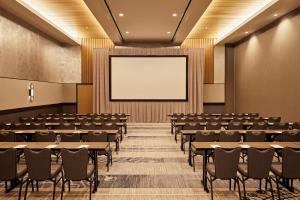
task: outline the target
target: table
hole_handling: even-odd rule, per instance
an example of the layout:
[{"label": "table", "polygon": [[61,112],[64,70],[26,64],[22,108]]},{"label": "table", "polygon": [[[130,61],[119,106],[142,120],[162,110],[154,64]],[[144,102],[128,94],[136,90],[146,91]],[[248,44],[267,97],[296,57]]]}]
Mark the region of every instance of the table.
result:
[{"label": "table", "polygon": [[[285,131],[295,131],[293,130],[181,130],[180,132],[181,134],[186,136],[190,138],[188,138],[189,143],[188,162],[190,166],[192,166],[191,151],[192,136],[198,134],[210,132],[214,132],[217,136],[218,135],[222,132],[239,132],[239,134],[243,136],[248,133],[246,132],[253,131],[258,132],[262,131],[267,135],[280,135]],[[181,141],[181,150],[183,150],[183,146],[184,144],[182,140]]]},{"label": "table", "polygon": [[199,150],[203,151],[204,152],[203,159],[203,177],[201,183],[203,184],[204,188],[205,191],[208,192],[207,181],[206,174],[205,176],[207,165],[207,160],[208,152],[214,149],[215,148],[211,145],[219,145],[221,149],[222,148],[227,149],[232,149],[240,147],[240,148],[245,150],[249,147],[245,147],[245,145],[247,145],[251,147],[262,149],[266,149],[270,148],[281,149],[281,148],[276,147],[270,145],[278,145],[284,148],[285,147],[289,147],[295,149],[300,149],[300,142],[246,142],[242,143],[232,142],[192,142],[192,147],[191,147],[194,151]]},{"label": "table", "polygon": [[[100,151],[104,151],[102,150],[108,151],[110,147],[110,143],[108,142],[61,142],[57,143],[39,142],[0,142],[0,150],[5,150],[11,148],[23,149],[26,148],[39,150],[42,149],[49,148],[49,145],[53,145],[51,149],[54,150],[68,149],[72,150],[76,150],[82,148],[86,148],[91,152],[93,156],[92,157],[95,169],[94,175],[95,177],[95,182],[93,192],[96,192],[99,185],[98,168],[98,163],[97,152]],[[88,145],[83,147],[81,145]],[[19,146],[21,145],[26,145],[24,146]]]},{"label": "table", "polygon": [[[43,129],[41,130],[0,130],[0,134],[2,132],[6,132],[11,131],[15,133],[15,134],[26,135],[28,136],[27,139],[28,142],[32,142],[32,136],[37,132],[48,132],[50,131],[55,133],[56,134],[68,134],[72,133],[79,134],[88,134],[88,132],[106,132],[108,135],[113,136],[117,136],[118,132],[118,130],[98,130],[100,129],[92,130],[86,130],[80,129],[76,130],[72,129],[68,130],[64,129],[59,129],[51,130]],[[118,137],[115,141],[116,145],[115,151],[118,152],[119,150],[119,140]]]}]

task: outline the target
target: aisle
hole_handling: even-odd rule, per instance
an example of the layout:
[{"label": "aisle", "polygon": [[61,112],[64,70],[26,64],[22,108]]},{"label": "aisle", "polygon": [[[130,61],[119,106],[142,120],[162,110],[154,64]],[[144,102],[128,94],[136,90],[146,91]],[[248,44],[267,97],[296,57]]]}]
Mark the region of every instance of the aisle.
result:
[{"label": "aisle", "polygon": [[[96,196],[100,199],[160,199],[204,199],[210,199],[210,195],[204,192],[202,185],[200,183],[200,168],[195,173],[188,165],[186,161],[187,155],[180,151],[179,144],[174,141],[173,137],[170,133],[170,128],[169,124],[132,124],[128,126],[128,133],[121,145],[121,150],[119,154],[114,156],[114,163],[111,171],[105,174],[101,179],[101,184]],[[228,192],[227,183],[223,190],[216,190],[215,199],[229,199],[238,199],[234,193]],[[215,185],[221,185],[217,183]]]}]

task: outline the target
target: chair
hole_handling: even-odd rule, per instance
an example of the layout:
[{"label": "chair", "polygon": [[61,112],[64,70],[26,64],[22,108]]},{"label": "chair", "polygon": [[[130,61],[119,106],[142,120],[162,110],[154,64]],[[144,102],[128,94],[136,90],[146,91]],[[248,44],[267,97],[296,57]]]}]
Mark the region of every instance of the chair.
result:
[{"label": "chair", "polygon": [[266,135],[264,131],[247,131],[247,133],[245,135],[244,141],[247,142],[264,142],[266,137]]},{"label": "chair", "polygon": [[289,130],[289,123],[279,122],[274,122],[273,124],[268,126],[268,129],[273,130]]},{"label": "chair", "polygon": [[284,131],[282,134],[282,142],[300,142],[300,131],[294,132],[296,131]]},{"label": "chair", "polygon": [[251,128],[253,130],[266,130],[268,128],[268,124],[264,122],[253,122],[253,124]]},{"label": "chair", "polygon": [[90,122],[84,122],[86,123],[81,123],[80,125],[80,129],[85,130],[95,130],[96,128],[95,129],[95,124]]},{"label": "chair", "polygon": [[[195,135],[194,139],[192,140],[195,142],[211,142],[215,141],[215,133],[213,132],[197,132]],[[192,157],[193,169],[194,172],[195,170],[195,156],[200,155],[204,155],[204,152],[201,150],[199,150],[193,151],[190,149],[188,150],[193,152],[191,152]],[[212,152],[209,152],[208,155],[211,156],[212,154]]]},{"label": "chair", "polygon": [[272,123],[276,122],[280,122],[281,121],[281,117],[269,117],[268,120],[268,122]]},{"label": "chair", "polygon": [[28,130],[29,128],[30,127],[25,124],[27,123],[13,123],[12,126],[13,129],[16,130]]},{"label": "chair", "polygon": [[211,199],[213,200],[213,182],[217,179],[226,180],[230,180],[229,185],[230,183],[229,189],[231,189],[231,181],[232,179],[236,182],[238,183],[239,198],[241,199],[241,195],[240,188],[239,179],[237,174],[238,170],[238,166],[240,153],[241,152],[240,148],[237,148],[229,151],[220,148],[216,148],[214,151],[215,163],[209,163],[207,164],[207,168],[205,173],[207,178],[210,182],[211,190]]},{"label": "chair", "polygon": [[80,134],[76,133],[65,133],[61,134],[61,142],[80,142]]},{"label": "chair", "polygon": [[34,122],[30,124],[30,128],[36,130],[41,130],[46,129],[46,127],[44,123],[40,123]]},{"label": "chair", "polygon": [[233,121],[229,123],[228,129],[231,130],[244,130],[243,124],[240,122]]},{"label": "chair", "polygon": [[246,180],[250,179],[259,180],[260,189],[261,191],[261,182],[264,178],[266,181],[266,186],[268,182],[271,188],[272,198],[274,200],[274,195],[271,180],[271,178],[269,174],[271,169],[272,160],[275,152],[273,148],[272,148],[265,150],[261,150],[250,147],[247,152],[248,156],[248,162],[246,163],[242,163],[238,165],[238,170],[242,177],[244,196],[246,199],[246,189],[245,184]]},{"label": "chair", "polygon": [[56,140],[56,135],[53,131],[49,131],[47,132],[36,132],[35,135],[35,141],[38,142],[55,142]]},{"label": "chair", "polygon": [[20,183],[18,198],[20,200],[22,187],[23,185],[23,179],[27,172],[27,170],[26,165],[21,165],[17,164],[17,150],[13,148],[0,152],[0,164],[1,162],[0,169],[0,179],[1,181],[5,181],[5,191],[7,192],[9,191],[7,183],[9,181],[19,181]]},{"label": "chair", "polygon": [[250,120],[252,122],[264,122],[263,118],[261,117],[251,117]]},{"label": "chair", "polygon": [[16,136],[15,132],[9,131],[5,132],[7,131],[3,132],[0,132],[0,142],[15,142],[16,140]]},{"label": "chair", "polygon": [[259,117],[259,113],[249,113],[249,115],[247,116],[252,117]]},{"label": "chair", "polygon": [[[93,132],[89,131],[87,135],[87,141],[90,142],[108,142],[109,138],[109,137],[108,133],[104,132]],[[107,165],[107,171],[109,171],[109,162],[112,166],[112,152],[110,148],[108,151],[104,150],[102,151],[98,151],[97,154],[100,155],[105,155],[107,158],[107,162],[106,167]]]},{"label": "chair", "polygon": [[61,123],[59,127],[59,129],[66,130],[74,130],[75,128],[75,124],[73,123]]},{"label": "chair", "polygon": [[222,142],[239,142],[241,141],[241,137],[238,131],[231,132],[227,131],[222,131],[220,132],[219,141]]},{"label": "chair", "polygon": [[32,121],[31,118],[27,117],[20,117],[19,120],[21,123],[30,123]]},{"label": "chair", "polygon": [[61,178],[57,179],[58,175],[61,173],[62,176],[62,169],[61,165],[57,164],[51,164],[51,150],[49,149],[45,149],[38,151],[33,151],[29,149],[25,149],[24,151],[25,155],[25,160],[28,171],[28,178],[26,181],[26,186],[24,200],[26,200],[28,187],[29,183],[33,183],[33,181],[37,181],[37,186],[39,181],[45,181],[49,180],[49,181],[53,182],[53,200],[55,199],[55,191],[57,183],[59,182]]},{"label": "chair", "polygon": [[279,183],[280,179],[291,179],[291,188],[293,191],[293,179],[299,179],[300,177],[300,172],[299,168],[300,164],[300,151],[296,151],[288,147],[286,147],[282,149],[282,164],[274,164],[271,166],[271,170],[275,177],[277,188],[278,195],[279,199],[280,200],[280,192]]},{"label": "chair", "polygon": [[62,163],[64,174],[63,178],[62,179],[62,186],[61,199],[63,199],[63,195],[65,188],[65,183],[68,182],[69,184],[69,192],[70,190],[70,181],[78,181],[85,180],[89,182],[90,184],[90,188],[89,199],[91,200],[92,187],[92,183],[96,184],[93,175],[95,170],[94,165],[90,164],[89,165],[89,160],[88,151],[85,147],[81,149],[76,151],[71,151],[66,149],[62,149],[61,153],[62,157]]},{"label": "chair", "polygon": [[300,122],[294,122],[293,125],[293,129],[295,129],[300,130]]},{"label": "chair", "polygon": [[221,123],[215,122],[208,122],[206,125],[206,130],[220,130],[221,128]]}]

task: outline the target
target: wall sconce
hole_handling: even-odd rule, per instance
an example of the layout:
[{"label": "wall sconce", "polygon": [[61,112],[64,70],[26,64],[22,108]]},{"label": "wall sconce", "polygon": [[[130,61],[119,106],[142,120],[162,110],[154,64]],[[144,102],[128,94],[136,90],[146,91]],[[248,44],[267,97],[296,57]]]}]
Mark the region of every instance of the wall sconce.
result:
[{"label": "wall sconce", "polygon": [[33,83],[30,83],[29,87],[28,88],[28,96],[29,94],[28,98],[29,96],[29,101],[32,102],[33,102],[34,98],[34,87]]}]

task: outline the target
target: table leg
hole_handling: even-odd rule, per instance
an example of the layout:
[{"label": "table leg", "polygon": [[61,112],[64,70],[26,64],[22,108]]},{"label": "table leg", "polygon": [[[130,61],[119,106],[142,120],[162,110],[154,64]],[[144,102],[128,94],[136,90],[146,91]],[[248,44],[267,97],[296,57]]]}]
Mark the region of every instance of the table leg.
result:
[{"label": "table leg", "polygon": [[207,181],[206,173],[207,161],[207,150],[204,150],[203,161],[203,175],[201,183],[203,184],[204,188],[205,191],[208,192]]},{"label": "table leg", "polygon": [[174,126],[174,122],[172,120],[171,122],[171,134],[175,133],[174,132],[173,130]]},{"label": "table leg", "polygon": [[95,149],[93,152],[94,161],[95,173],[94,171],[95,180],[93,192],[94,193],[96,192],[99,184],[98,169],[98,163],[97,152]]},{"label": "table leg", "polygon": [[189,150],[188,154],[189,152],[188,158],[188,162],[191,167],[192,165],[192,161],[191,148],[191,143],[192,135],[189,135],[189,145],[188,152]]}]

